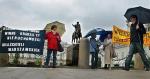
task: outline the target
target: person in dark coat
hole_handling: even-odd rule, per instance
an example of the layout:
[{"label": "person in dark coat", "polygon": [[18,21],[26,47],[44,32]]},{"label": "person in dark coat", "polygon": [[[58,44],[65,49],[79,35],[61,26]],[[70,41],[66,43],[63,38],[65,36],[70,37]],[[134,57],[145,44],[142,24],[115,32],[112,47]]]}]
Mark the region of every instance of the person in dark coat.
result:
[{"label": "person in dark coat", "polygon": [[143,46],[143,34],[147,33],[146,32],[145,28],[144,28],[143,24],[138,21],[138,17],[136,15],[132,15],[130,19],[132,23],[131,22],[130,31],[130,43],[129,54],[125,62],[125,70],[129,71],[130,67],[130,64],[134,53],[138,52],[140,55],[143,62],[145,66],[145,70],[148,71],[149,71],[150,64],[149,66],[148,59],[146,57],[145,52]]},{"label": "person in dark coat", "polygon": [[61,39],[59,33],[56,32],[57,28],[56,24],[55,26],[54,24],[51,28],[51,31],[47,33],[46,34],[46,38],[48,41],[48,45],[47,43],[48,47],[47,52],[47,56],[45,64],[45,65],[47,68],[50,60],[51,53],[53,53],[53,66],[51,67],[55,68],[56,67],[56,63],[57,57],[56,59],[58,48],[58,43],[60,43]]}]

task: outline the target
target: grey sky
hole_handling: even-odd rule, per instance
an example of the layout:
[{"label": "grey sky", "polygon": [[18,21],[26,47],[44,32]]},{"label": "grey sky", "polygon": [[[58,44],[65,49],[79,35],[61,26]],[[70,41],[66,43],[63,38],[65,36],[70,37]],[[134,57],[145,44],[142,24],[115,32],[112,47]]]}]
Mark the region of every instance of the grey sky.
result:
[{"label": "grey sky", "polygon": [[105,29],[111,30],[112,26],[115,25],[122,26],[120,27],[126,28],[124,14],[127,9],[131,7],[144,6],[142,7],[150,8],[150,0],[0,0],[0,26],[5,25],[11,28],[20,29],[43,29],[47,23],[55,21],[59,21],[65,24],[67,32],[64,34],[63,39],[65,41],[71,41],[71,35],[74,30],[74,29],[71,24],[75,24],[77,20],[78,21],[81,23],[83,35],[85,35],[89,30],[97,27],[101,27]]}]

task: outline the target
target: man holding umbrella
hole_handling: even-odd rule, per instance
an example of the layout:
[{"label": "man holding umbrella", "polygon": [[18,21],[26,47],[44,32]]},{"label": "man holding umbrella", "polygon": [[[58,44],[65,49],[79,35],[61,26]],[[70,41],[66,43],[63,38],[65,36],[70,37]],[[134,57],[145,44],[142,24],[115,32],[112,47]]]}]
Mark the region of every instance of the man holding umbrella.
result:
[{"label": "man holding umbrella", "polygon": [[90,43],[90,53],[92,57],[91,58],[91,69],[93,69],[97,68],[98,56],[98,46],[96,38],[96,32],[91,34]]},{"label": "man holding umbrella", "polygon": [[146,32],[145,28],[144,28],[143,24],[150,23],[150,9],[149,9],[139,6],[140,7],[129,8],[126,12],[124,16],[128,19],[127,20],[131,22],[130,29],[130,43],[129,54],[125,62],[125,70],[129,71],[130,63],[132,59],[134,53],[139,52],[139,56],[140,55],[143,62],[145,66],[146,71],[149,71],[150,64],[149,66],[148,59],[146,57],[145,52],[143,46],[143,34],[147,33]]},{"label": "man holding umbrella", "polygon": [[143,34],[147,33],[146,32],[146,31],[142,23],[140,23],[137,16],[135,15],[131,15],[130,19],[131,23],[130,28],[130,43],[129,54],[125,62],[125,70],[129,71],[131,61],[134,53],[139,52],[140,55],[143,62],[145,66],[146,71],[149,71],[149,66],[148,59],[146,57],[145,52],[143,48]]},{"label": "man holding umbrella", "polygon": [[98,28],[94,29],[88,32],[84,37],[85,38],[91,37],[90,38],[89,42],[90,40],[90,47],[91,61],[91,69],[94,69],[98,67],[97,64],[98,66],[98,59],[99,47],[101,44],[101,42],[97,40],[96,39],[96,35],[100,35],[100,36],[105,34],[107,32],[103,29],[101,28]]}]

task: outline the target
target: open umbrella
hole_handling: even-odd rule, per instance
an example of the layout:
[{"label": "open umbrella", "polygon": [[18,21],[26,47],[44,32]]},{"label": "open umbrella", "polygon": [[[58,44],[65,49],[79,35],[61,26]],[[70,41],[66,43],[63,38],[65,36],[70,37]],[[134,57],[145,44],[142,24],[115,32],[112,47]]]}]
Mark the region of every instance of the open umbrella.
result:
[{"label": "open umbrella", "polygon": [[144,24],[149,23],[150,23],[150,9],[149,9],[139,6],[140,7],[129,8],[126,12],[124,16],[126,17],[129,22],[130,20],[130,18],[132,15],[136,15],[137,16],[139,21]]},{"label": "open umbrella", "polygon": [[100,36],[99,39],[101,42],[104,42],[104,39],[107,38],[108,34],[111,34],[112,36],[112,31],[107,31],[103,32]]},{"label": "open umbrella", "polygon": [[88,32],[84,37],[86,38],[90,36],[94,33],[98,34],[96,35],[102,35],[100,34],[104,33],[105,30],[101,28],[98,28],[94,29]]},{"label": "open umbrella", "polygon": [[51,31],[51,27],[52,25],[56,25],[57,26],[57,30],[56,30],[60,35],[61,36],[66,32],[65,27],[65,25],[64,24],[57,21],[47,24],[45,28],[46,32],[47,32]]},{"label": "open umbrella", "polygon": [[108,34],[112,34],[112,31],[105,31],[105,30],[101,28],[98,28],[94,29],[88,32],[85,36],[85,38],[89,37],[90,36],[94,33],[96,33],[96,35],[100,35],[99,39],[102,43],[103,42],[105,38],[106,38]]}]

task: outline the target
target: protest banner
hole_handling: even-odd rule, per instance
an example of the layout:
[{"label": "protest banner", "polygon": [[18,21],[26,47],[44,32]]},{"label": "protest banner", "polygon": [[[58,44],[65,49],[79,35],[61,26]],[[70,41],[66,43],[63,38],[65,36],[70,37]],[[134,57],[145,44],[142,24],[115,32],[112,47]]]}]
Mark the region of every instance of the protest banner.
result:
[{"label": "protest banner", "polygon": [[[125,45],[129,45],[130,43],[130,32],[126,30],[121,29],[116,26],[113,26],[113,28],[112,35],[113,33],[112,37],[112,41],[115,45],[115,43]],[[144,39],[144,45],[146,46],[150,46],[150,32],[146,32],[148,33],[144,34],[143,41]]]},{"label": "protest banner", "polygon": [[28,31],[16,30],[2,30],[1,35],[0,49],[0,53],[28,53],[39,54],[43,54],[44,42],[45,31],[43,30]]}]

